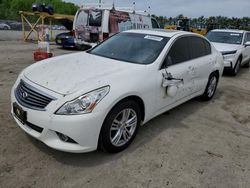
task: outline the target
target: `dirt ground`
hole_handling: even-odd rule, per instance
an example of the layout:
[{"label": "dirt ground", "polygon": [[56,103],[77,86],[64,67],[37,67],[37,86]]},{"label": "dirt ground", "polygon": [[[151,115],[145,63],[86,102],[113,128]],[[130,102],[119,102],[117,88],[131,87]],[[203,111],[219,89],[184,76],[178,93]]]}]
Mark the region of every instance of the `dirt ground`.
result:
[{"label": "dirt ground", "polygon": [[[237,77],[224,76],[213,100],[209,102],[202,102],[196,99],[190,101],[152,120],[140,129],[139,133],[130,147],[121,153],[111,155],[99,151],[83,154],[75,154],[60,152],[49,148],[42,143],[25,134],[16,124],[10,114],[10,90],[20,71],[29,65],[34,63],[32,53],[36,48],[36,44],[5,40],[1,38],[0,45],[0,164],[0,187],[105,187],[109,188],[138,187],[166,187],[239,188],[248,188],[250,184],[250,69],[242,69]],[[61,49],[52,45],[53,53],[56,55],[75,52]]]}]

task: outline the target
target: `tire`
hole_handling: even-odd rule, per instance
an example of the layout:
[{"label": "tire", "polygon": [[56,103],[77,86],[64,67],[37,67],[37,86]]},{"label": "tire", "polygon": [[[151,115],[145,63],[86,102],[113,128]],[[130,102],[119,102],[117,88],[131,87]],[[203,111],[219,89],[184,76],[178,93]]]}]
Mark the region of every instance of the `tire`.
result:
[{"label": "tire", "polygon": [[9,29],[6,25],[4,28],[4,30],[8,30]]},{"label": "tire", "polygon": [[218,82],[218,75],[216,73],[212,73],[209,77],[207,85],[205,91],[201,97],[202,100],[204,101],[208,101],[212,99],[216,91]]},{"label": "tire", "polygon": [[238,73],[241,67],[241,59],[239,58],[236,63],[234,68],[233,68],[231,72],[233,76],[236,76]]},{"label": "tire", "polygon": [[249,59],[248,63],[247,63],[242,67],[246,68],[249,68],[250,66],[250,61]]},{"label": "tire", "polygon": [[110,111],[105,120],[100,133],[99,143],[99,147],[104,151],[111,153],[116,153],[121,151],[128,147],[134,139],[138,131],[139,125],[140,127],[141,118],[141,114],[139,106],[135,101],[131,100],[128,100],[123,102],[119,103]]}]

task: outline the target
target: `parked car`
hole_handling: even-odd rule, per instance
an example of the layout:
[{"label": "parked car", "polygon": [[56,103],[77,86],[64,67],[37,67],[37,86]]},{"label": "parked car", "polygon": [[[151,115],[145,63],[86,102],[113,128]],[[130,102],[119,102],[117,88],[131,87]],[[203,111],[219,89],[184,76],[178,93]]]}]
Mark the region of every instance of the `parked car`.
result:
[{"label": "parked car", "polygon": [[56,36],[56,44],[64,48],[76,48],[77,46],[75,42],[74,32],[72,30],[71,32],[67,32],[61,33],[57,35]]},{"label": "parked car", "polygon": [[41,12],[46,12],[52,15],[54,13],[54,9],[53,6],[49,5],[47,5],[44,3],[33,3],[32,5],[32,9],[35,13],[36,11]]},{"label": "parked car", "polygon": [[9,25],[5,23],[0,23],[0,29],[5,30],[10,30],[11,29]]},{"label": "parked car", "polygon": [[159,28],[159,25],[155,18],[148,15],[140,14],[134,12],[122,10],[115,10],[115,8],[96,7],[90,6],[92,7],[88,7],[80,8],[75,15],[73,29],[75,32],[77,46],[94,46],[98,43],[119,32],[131,29],[146,29]]},{"label": "parked car", "polygon": [[229,70],[235,77],[239,71],[241,66],[248,67],[249,67],[250,61],[250,32],[242,30],[217,29],[209,32],[206,37],[210,40],[217,50],[221,52],[224,58],[224,65],[225,69]]},{"label": "parked car", "polygon": [[[12,22],[8,24],[10,25],[8,26],[10,26],[12,30],[22,30],[22,23],[20,22]],[[26,24],[25,24],[25,28],[28,28],[26,27],[31,28]]]},{"label": "parked car", "polygon": [[86,152],[95,150],[98,146],[108,152],[118,152],[128,147],[135,137],[139,127],[158,115],[195,97],[200,96],[204,100],[210,100],[214,95],[223,70],[223,59],[221,54],[212,46],[208,40],[199,35],[182,31],[152,30],[130,30],[115,35],[88,51],[55,57],[32,65],[25,69],[19,76],[12,89],[11,96],[12,114],[18,125],[28,134],[43,142],[50,147],[67,152]]}]

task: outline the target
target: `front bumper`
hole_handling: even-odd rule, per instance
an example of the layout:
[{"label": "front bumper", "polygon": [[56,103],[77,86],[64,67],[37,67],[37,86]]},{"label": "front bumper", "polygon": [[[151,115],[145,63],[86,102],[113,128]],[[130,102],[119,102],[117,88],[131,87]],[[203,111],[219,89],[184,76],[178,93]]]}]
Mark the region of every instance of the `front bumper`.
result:
[{"label": "front bumper", "polygon": [[[53,106],[56,106],[57,101],[53,101],[47,106],[45,111],[39,111],[30,109],[23,106],[17,101],[15,97],[14,92],[16,86],[14,86],[11,93],[11,112],[15,120],[21,129],[31,136],[41,141],[50,147],[62,151],[76,153],[80,153],[92,151],[97,149],[100,130],[106,114],[103,112],[93,112],[88,114],[76,115],[58,115],[54,114]],[[23,125],[15,115],[13,111],[13,103],[17,103],[23,110],[27,112],[27,123]],[[77,143],[67,142],[61,140],[57,133],[60,133],[66,135],[75,141]],[[43,131],[37,131],[41,129]]]},{"label": "front bumper", "polygon": [[237,58],[237,55],[235,54],[228,54],[230,55],[225,55],[223,56],[224,66],[225,69],[233,69],[235,66]]},{"label": "front bumper", "polygon": [[233,61],[229,60],[224,60],[224,68],[227,69],[233,69]]}]

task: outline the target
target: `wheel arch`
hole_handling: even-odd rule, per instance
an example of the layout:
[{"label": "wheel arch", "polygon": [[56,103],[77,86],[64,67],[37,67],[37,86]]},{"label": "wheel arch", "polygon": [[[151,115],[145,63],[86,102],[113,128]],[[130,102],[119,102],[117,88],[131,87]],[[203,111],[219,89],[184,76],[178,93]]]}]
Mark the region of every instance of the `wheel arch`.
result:
[{"label": "wheel arch", "polygon": [[240,54],[237,60],[240,60],[242,63],[243,56],[244,55]]},{"label": "wheel arch", "polygon": [[102,125],[100,132],[99,133],[98,140],[97,144],[98,142],[97,148],[102,149],[105,151],[105,150],[102,145],[101,143],[102,137],[101,139],[101,134],[103,127],[104,122],[106,121],[106,117],[107,118],[109,114],[112,110],[114,108],[119,104],[125,101],[127,101],[131,100],[136,102],[139,106],[141,114],[141,119],[142,117],[141,121],[144,121],[145,117],[145,107],[144,102],[142,98],[136,95],[131,95],[124,97],[121,99],[115,102],[110,109],[106,115],[106,116]]},{"label": "wheel arch", "polygon": [[220,76],[219,70],[216,70],[214,71],[209,75],[212,76],[210,75],[215,74],[219,82]]},{"label": "wheel arch", "polygon": [[132,100],[136,102],[139,106],[141,114],[142,121],[144,121],[145,117],[145,106],[144,102],[142,98],[136,95],[131,95],[127,96],[121,99],[113,105],[110,111],[117,105],[125,101]]}]

